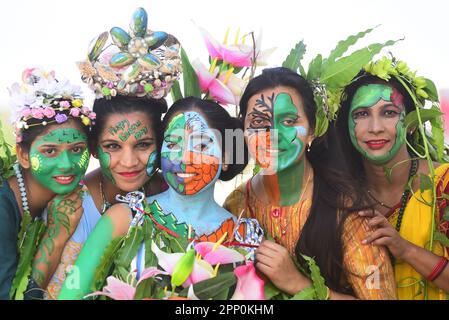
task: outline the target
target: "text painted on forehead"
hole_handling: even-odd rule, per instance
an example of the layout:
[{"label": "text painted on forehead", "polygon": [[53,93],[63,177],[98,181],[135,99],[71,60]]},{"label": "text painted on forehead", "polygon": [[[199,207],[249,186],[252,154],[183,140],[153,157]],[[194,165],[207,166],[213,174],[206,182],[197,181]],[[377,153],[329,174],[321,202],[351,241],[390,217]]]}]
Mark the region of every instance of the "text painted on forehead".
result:
[{"label": "text painted on forehead", "polygon": [[118,135],[121,141],[126,142],[132,134],[136,138],[134,139],[139,140],[143,135],[148,133],[148,129],[146,126],[142,126],[140,119],[132,123],[127,119],[125,119],[118,122],[113,126],[108,128],[108,132],[112,135]]}]

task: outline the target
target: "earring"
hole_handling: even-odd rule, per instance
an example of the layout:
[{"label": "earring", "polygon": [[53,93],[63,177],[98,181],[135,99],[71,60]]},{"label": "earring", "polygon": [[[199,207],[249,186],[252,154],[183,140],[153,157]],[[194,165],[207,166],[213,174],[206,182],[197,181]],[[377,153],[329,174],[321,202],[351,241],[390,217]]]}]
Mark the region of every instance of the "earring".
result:
[{"label": "earring", "polygon": [[223,164],[222,166],[223,170],[227,170],[228,168],[228,164]]},{"label": "earring", "polygon": [[311,144],[313,142],[309,142],[308,145],[307,152],[310,152]]}]

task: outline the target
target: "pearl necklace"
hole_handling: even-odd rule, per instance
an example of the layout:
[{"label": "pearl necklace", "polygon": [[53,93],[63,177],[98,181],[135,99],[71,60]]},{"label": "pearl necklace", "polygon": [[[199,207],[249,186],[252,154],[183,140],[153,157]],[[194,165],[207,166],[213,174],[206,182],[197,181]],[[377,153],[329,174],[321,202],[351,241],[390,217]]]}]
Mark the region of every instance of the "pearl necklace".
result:
[{"label": "pearl necklace", "polygon": [[18,184],[22,202],[23,211],[26,213],[30,213],[28,202],[26,189],[22,173],[20,169],[20,165],[17,163],[15,164],[14,165],[14,169]]}]

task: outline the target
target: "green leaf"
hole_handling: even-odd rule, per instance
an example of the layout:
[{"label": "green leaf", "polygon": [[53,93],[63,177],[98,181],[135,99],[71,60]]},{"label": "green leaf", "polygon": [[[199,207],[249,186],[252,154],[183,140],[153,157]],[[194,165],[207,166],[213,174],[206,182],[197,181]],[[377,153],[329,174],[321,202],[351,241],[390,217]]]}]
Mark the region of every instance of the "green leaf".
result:
[{"label": "green leaf", "polygon": [[144,298],[157,298],[153,296],[154,292],[155,282],[154,278],[149,278],[142,281],[137,285],[135,294],[133,299],[136,300],[141,300]]},{"label": "green leaf", "polygon": [[228,290],[232,286],[236,284],[236,278],[233,272],[228,272],[220,274],[213,278],[199,282],[193,285],[194,292],[197,297],[202,300],[212,299],[216,299],[217,296],[221,295],[223,290]]},{"label": "green leaf", "polygon": [[297,43],[293,49],[292,48],[289,54],[282,64],[282,67],[288,68],[296,72],[297,72],[298,68],[300,68],[301,63],[300,62],[302,59],[306,51],[306,47],[303,41],[302,39],[301,41]]},{"label": "green leaf", "polygon": [[[419,109],[420,116],[423,123],[427,121],[429,121],[433,119],[440,118],[443,114],[440,110],[434,109]],[[419,122],[418,121],[418,117],[417,110],[415,110],[409,113],[408,113],[404,120],[404,127],[406,128],[418,126]]]},{"label": "green leaf", "polygon": [[114,258],[117,252],[123,244],[124,237],[117,237],[110,242],[103,255],[98,266],[95,271],[91,287],[91,290],[94,292],[102,289],[105,282],[112,269],[112,266],[114,262]]},{"label": "green leaf", "polygon": [[449,206],[444,208],[444,213],[442,217],[443,220],[445,221],[449,221]]},{"label": "green leaf", "polygon": [[346,39],[339,42],[335,48],[331,52],[328,58],[323,61],[323,66],[325,66],[335,62],[336,59],[340,57],[348,50],[350,46],[354,45],[358,40],[362,38],[367,34],[371,32],[371,31],[378,26],[368,29],[355,35],[351,35]]},{"label": "green leaf", "polygon": [[434,240],[440,242],[443,246],[448,247],[449,247],[449,241],[448,237],[444,234],[440,232],[435,232],[434,235]]},{"label": "green leaf", "polygon": [[171,89],[171,94],[173,101],[174,102],[175,102],[183,98],[183,96],[180,87],[179,82],[180,81],[176,80],[173,85]]},{"label": "green leaf", "polygon": [[[329,121],[325,114],[323,109],[322,107],[318,107],[316,113],[316,121],[314,135],[315,137],[319,137],[325,134],[329,126]],[[321,104],[322,102],[318,100],[320,99],[317,97],[315,97],[316,102]]]},{"label": "green leaf", "polygon": [[420,176],[420,190],[422,194],[425,190],[429,190],[433,188],[433,184],[432,181],[428,175],[420,173],[422,174],[418,175]]},{"label": "green leaf", "polygon": [[378,43],[372,44],[365,48],[356,51],[350,55],[342,58],[337,61],[336,62],[326,66],[322,71],[321,82],[332,88],[337,88],[346,86],[360,71],[371,59],[385,47],[395,44],[397,41],[390,40],[382,44]]},{"label": "green leaf", "polygon": [[130,265],[132,260],[136,255],[139,247],[143,240],[143,232],[142,227],[132,227],[128,235],[125,239],[122,246],[119,250],[115,259],[114,258],[114,263],[116,266],[120,266],[127,269]]},{"label": "green leaf", "polygon": [[311,274],[310,274],[313,285],[314,291],[315,289],[317,299],[324,300],[327,298],[327,288],[325,285],[325,281],[323,277],[321,275],[320,270],[313,258],[308,257],[304,255],[302,255],[302,256],[308,264]]},{"label": "green leaf", "polygon": [[290,300],[317,300],[316,292],[313,286],[311,286],[295,294]]},{"label": "green leaf", "polygon": [[392,182],[392,172],[393,168],[387,167],[383,167],[383,170],[387,179],[391,184]]},{"label": "green leaf", "polygon": [[183,68],[183,72],[184,92],[184,97],[194,97],[201,98],[201,92],[198,78],[194,70],[184,49],[181,47],[181,56]]},{"label": "green leaf", "polygon": [[429,96],[429,99],[433,101],[438,102],[439,101],[437,88],[436,87],[432,80],[425,78],[426,83],[426,87],[424,89]]},{"label": "green leaf", "polygon": [[308,71],[307,75],[307,79],[310,80],[314,80],[319,78],[321,74],[322,61],[322,57],[321,54],[319,54],[310,62]]},{"label": "green leaf", "polygon": [[144,221],[142,226],[144,235],[144,244],[146,249],[145,252],[145,266],[146,268],[151,267],[157,267],[158,261],[156,256],[152,250],[151,249],[154,234],[153,233],[153,227],[152,222],[148,216],[144,216]]},{"label": "green leaf", "polygon": [[266,299],[269,300],[276,296],[280,294],[282,292],[270,281],[269,281],[265,283],[264,290],[264,294]]},{"label": "green leaf", "polygon": [[[436,148],[437,156],[438,161],[441,162],[444,154],[444,126],[442,116],[438,116],[430,120],[431,125],[432,129],[433,145]],[[440,111],[438,107],[434,106],[432,106],[431,110]]]}]

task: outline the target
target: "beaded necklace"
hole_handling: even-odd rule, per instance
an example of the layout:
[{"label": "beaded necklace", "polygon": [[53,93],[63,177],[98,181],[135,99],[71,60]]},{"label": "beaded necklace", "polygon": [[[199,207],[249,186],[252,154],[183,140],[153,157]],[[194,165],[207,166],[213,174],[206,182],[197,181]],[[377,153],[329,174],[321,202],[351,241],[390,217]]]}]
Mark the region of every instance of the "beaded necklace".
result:
[{"label": "beaded necklace", "polygon": [[[411,189],[407,187],[404,191],[402,196],[401,199],[401,205],[398,214],[397,222],[395,227],[398,232],[400,231],[401,225],[407,202],[411,193]],[[417,172],[419,163],[417,159],[412,159],[407,182],[409,183],[412,178]]]},{"label": "beaded necklace", "polygon": [[22,205],[24,213],[30,213],[28,203],[27,194],[25,185],[22,173],[20,169],[20,166],[17,162],[13,167],[14,169],[18,184],[20,193],[21,195]]}]

